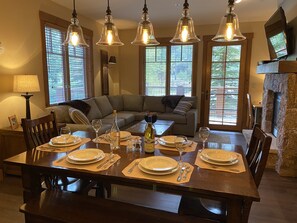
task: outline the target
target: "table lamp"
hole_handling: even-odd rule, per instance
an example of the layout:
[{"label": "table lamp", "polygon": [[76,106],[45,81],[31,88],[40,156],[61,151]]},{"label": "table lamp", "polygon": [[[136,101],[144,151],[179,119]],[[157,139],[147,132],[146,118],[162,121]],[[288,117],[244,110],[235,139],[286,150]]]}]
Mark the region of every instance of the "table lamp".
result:
[{"label": "table lamp", "polygon": [[23,92],[22,96],[25,97],[26,101],[26,119],[31,119],[30,106],[30,97],[34,95],[28,93],[36,92],[40,92],[40,88],[39,84],[38,77],[37,75],[14,75],[13,91],[16,92]]}]

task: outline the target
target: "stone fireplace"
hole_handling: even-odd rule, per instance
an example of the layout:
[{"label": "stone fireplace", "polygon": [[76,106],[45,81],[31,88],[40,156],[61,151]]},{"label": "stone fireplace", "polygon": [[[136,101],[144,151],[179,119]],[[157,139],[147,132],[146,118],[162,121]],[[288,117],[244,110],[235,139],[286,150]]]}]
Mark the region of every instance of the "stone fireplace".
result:
[{"label": "stone fireplace", "polygon": [[[276,143],[277,156],[275,166],[275,168],[279,175],[297,177],[297,61],[279,61],[258,65],[257,69],[257,73],[265,74],[263,99],[262,102],[262,129],[268,133],[273,133],[273,120],[276,125],[277,132]],[[275,115],[274,109],[277,109],[277,120],[274,120],[276,116]],[[279,96],[277,105],[276,100],[277,95]]]}]

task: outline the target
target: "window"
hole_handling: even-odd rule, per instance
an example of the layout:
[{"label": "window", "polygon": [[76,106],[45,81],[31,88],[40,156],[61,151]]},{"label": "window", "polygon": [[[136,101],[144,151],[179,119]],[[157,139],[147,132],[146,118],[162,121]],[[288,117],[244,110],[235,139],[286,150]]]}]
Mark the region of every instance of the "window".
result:
[{"label": "window", "polygon": [[181,45],[170,44],[168,38],[159,40],[161,44],[157,46],[141,47],[141,75],[142,85],[141,94],[156,96],[169,95],[181,95],[190,96],[195,95],[195,76],[197,70],[195,61],[197,61],[197,44]]},{"label": "window", "polygon": [[[43,44],[44,64],[44,75],[46,98],[46,105],[51,105],[70,100],[87,98],[93,95],[92,75],[91,71],[93,67],[91,53],[91,48],[74,47],[70,46],[66,47],[62,45],[66,35],[68,24],[66,21],[60,19],[42,12],[40,12],[40,16],[42,27]],[[84,31],[85,39],[91,46],[92,40],[92,31]]]}]

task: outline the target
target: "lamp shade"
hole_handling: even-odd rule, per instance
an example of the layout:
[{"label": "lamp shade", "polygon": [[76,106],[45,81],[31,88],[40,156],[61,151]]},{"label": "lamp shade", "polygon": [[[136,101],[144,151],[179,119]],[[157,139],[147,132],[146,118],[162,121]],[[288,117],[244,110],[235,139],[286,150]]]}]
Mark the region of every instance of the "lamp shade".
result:
[{"label": "lamp shade", "polygon": [[40,88],[39,84],[38,77],[37,75],[14,75],[13,87],[13,91],[16,92],[40,92]]}]

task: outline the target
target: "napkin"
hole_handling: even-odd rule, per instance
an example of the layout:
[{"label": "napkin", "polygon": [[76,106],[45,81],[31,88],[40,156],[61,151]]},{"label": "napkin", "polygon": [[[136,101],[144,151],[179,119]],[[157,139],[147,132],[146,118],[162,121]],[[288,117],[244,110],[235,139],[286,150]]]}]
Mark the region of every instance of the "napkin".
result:
[{"label": "napkin", "polygon": [[[155,146],[156,149],[165,150],[173,151],[178,152],[176,148],[174,147],[170,147],[164,146],[158,143]],[[197,146],[197,142],[191,141],[193,142],[189,145],[191,146],[187,146],[184,151],[185,152],[191,152],[195,151]],[[190,139],[189,142],[191,142]]]},{"label": "napkin", "polygon": [[236,152],[238,159],[238,163],[231,165],[224,166],[220,165],[210,164],[204,161],[200,158],[200,152],[198,152],[196,157],[195,164],[201,168],[206,169],[218,171],[222,171],[234,173],[241,173],[246,171],[242,156],[241,154],[237,153]]},{"label": "napkin", "polygon": [[36,150],[44,151],[49,152],[54,152],[59,153],[64,152],[68,152],[73,150],[90,141],[92,139],[88,138],[81,138],[81,142],[78,144],[70,146],[60,147],[52,146],[48,144],[50,143],[46,143],[37,147],[36,146]]},{"label": "napkin", "polygon": [[[142,172],[137,166],[134,167],[132,172],[130,173],[128,172],[130,168],[134,166],[136,162],[140,161],[142,159],[135,159],[135,160],[131,162],[128,166],[124,168],[122,172],[125,176],[133,178],[146,179],[153,180],[170,183],[177,184],[186,183],[190,181],[191,176],[194,169],[194,167],[188,163],[184,162],[184,166],[185,164],[188,168],[189,166],[189,171],[187,174],[185,179],[182,177],[180,182],[177,181],[177,179],[180,173],[180,169],[179,169],[174,173],[166,175],[153,175]],[[185,172],[184,172],[182,176],[184,176]]]},{"label": "napkin", "polygon": [[111,163],[109,153],[105,153],[105,155],[104,159],[103,159],[98,162],[90,164],[82,164],[84,165],[76,164],[72,164],[68,162],[67,163],[66,156],[52,162],[53,166],[57,166],[66,168],[75,169],[85,170],[95,172],[106,170],[110,168],[113,165],[121,158],[118,154],[114,154],[113,160]]}]

